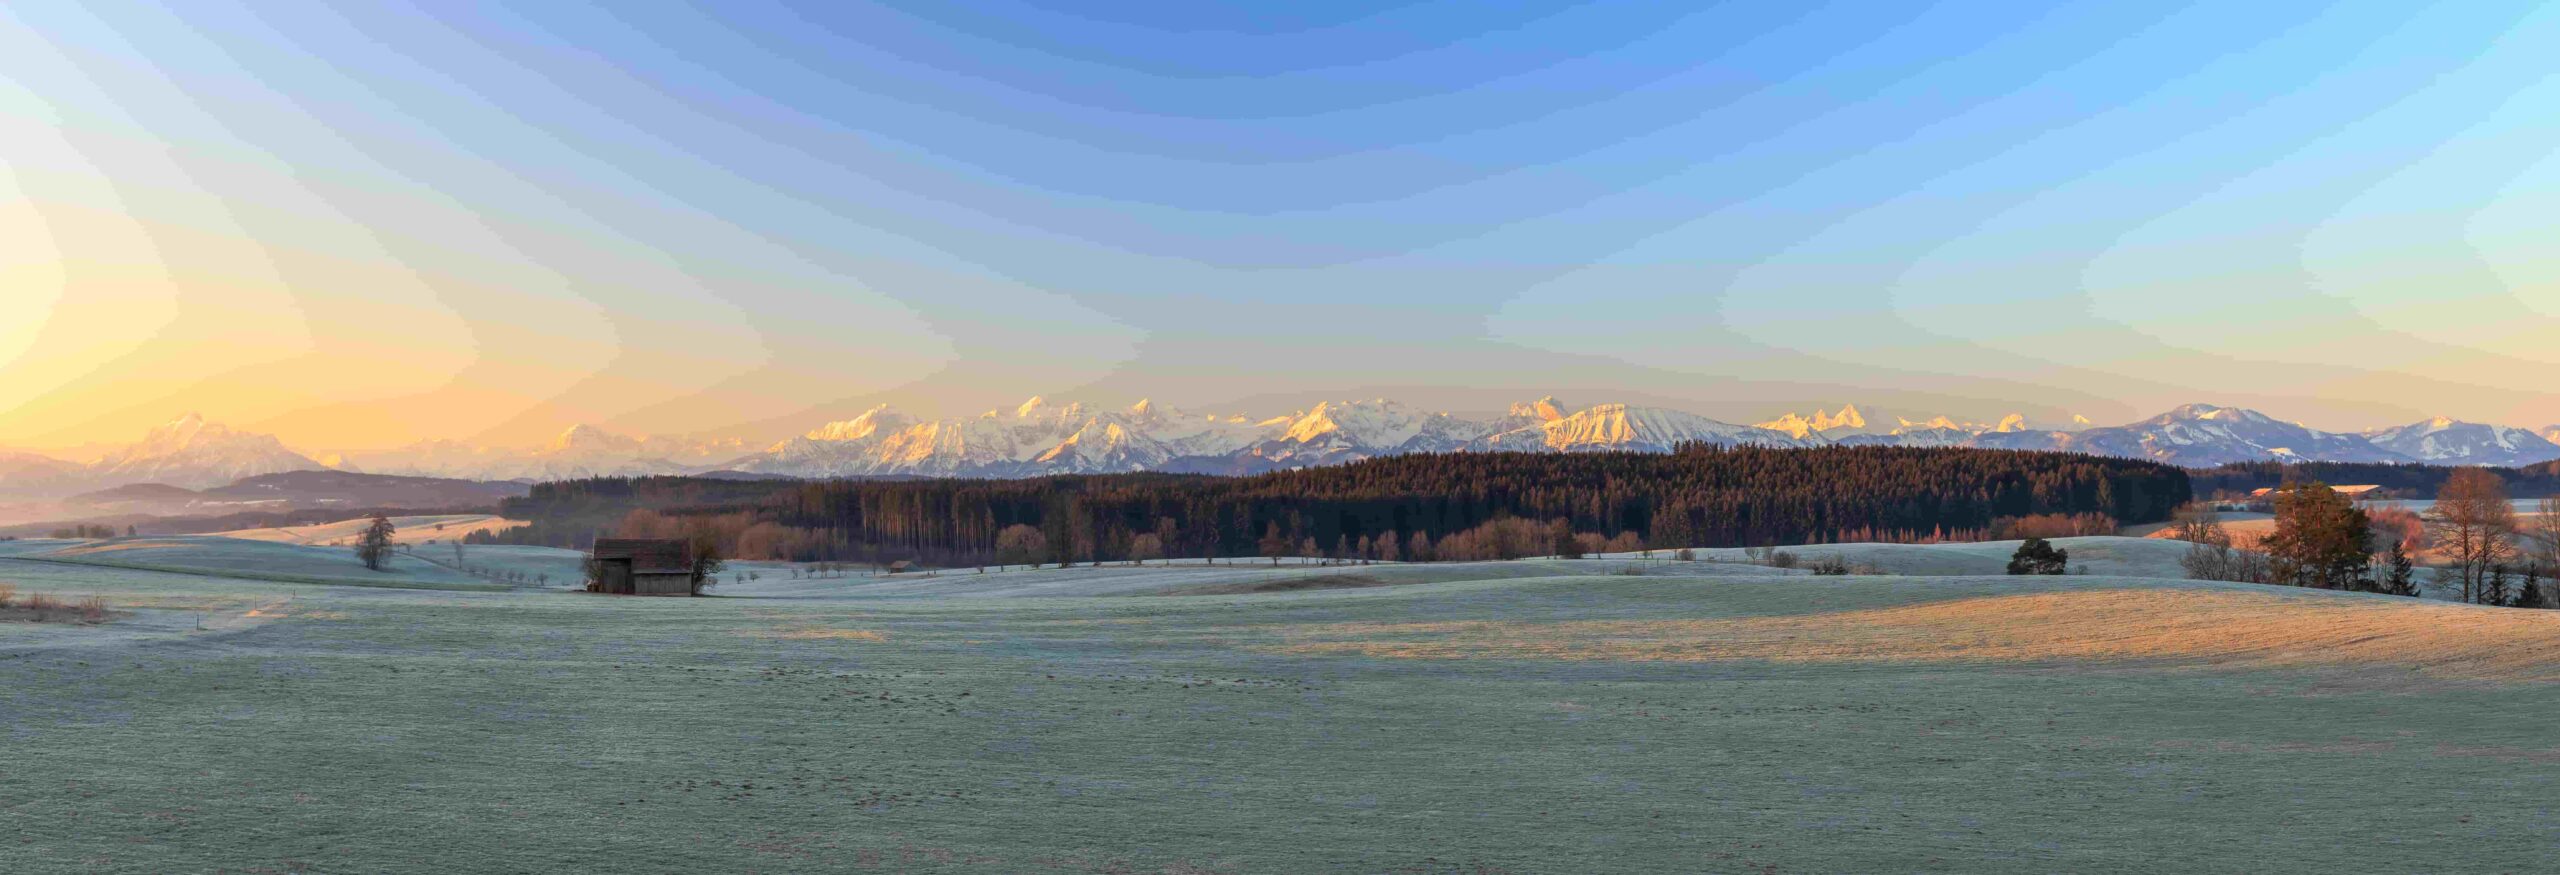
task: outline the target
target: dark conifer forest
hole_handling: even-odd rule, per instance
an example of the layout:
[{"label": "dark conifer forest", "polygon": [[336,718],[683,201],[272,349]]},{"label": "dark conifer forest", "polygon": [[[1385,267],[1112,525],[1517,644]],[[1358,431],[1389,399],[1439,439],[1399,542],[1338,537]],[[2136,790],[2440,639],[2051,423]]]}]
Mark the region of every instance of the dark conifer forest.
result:
[{"label": "dark conifer forest", "polygon": [[[2381,486],[2404,498],[2430,498],[2463,466],[2324,462],[2287,463],[2270,460],[2230,464],[2188,472],[2198,498],[2232,497],[2246,494],[2253,489],[2279,487],[2296,481],[2316,481],[2333,485],[2366,484]],[[2500,478],[2510,495],[2526,498],[2560,495],[2560,460],[2512,468],[2485,468]]]},{"label": "dark conifer forest", "polygon": [[1498,520],[1517,519],[1659,547],[1772,545],[1843,540],[1970,540],[2018,518],[2101,515],[2132,523],[2164,520],[2191,495],[2185,471],[2153,462],[2040,452],[1893,448],[1760,449],[1691,445],[1672,453],[1466,453],[1409,455],[1239,478],[1143,473],[1000,480],[744,481],[673,477],[587,479],[544,484],[504,505],[506,515],[533,523],[496,537],[499,541],[582,548],[598,535],[715,537],[733,558],[880,561],[911,558],[942,565],[981,564],[994,559],[998,533],[1018,525],[1039,531],[1053,561],[1130,559],[1133,549],[1180,557],[1266,555],[1275,541],[1290,545],[1289,555],[1377,555],[1391,541],[1407,559],[1429,558],[1412,548]]}]

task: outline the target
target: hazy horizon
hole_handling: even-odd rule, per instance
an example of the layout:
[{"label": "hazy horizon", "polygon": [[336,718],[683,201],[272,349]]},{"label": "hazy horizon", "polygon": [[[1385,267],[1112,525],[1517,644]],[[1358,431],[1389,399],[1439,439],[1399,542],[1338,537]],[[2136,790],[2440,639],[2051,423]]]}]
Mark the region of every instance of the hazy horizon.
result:
[{"label": "hazy horizon", "polygon": [[391,6],[288,13],[208,3],[101,10],[57,3],[0,12],[0,108],[15,124],[0,184],[0,278],[0,447],[54,452],[126,442],[187,410],[314,451],[364,451],[438,438],[522,447],[584,422],[627,433],[773,437],[886,402],[932,417],[1011,408],[1026,396],[1273,415],[1320,400],[1387,397],[1434,409],[1484,411],[1539,397],[1655,404],[1739,423],[1842,406],[1987,421],[2008,413],[2119,424],[2193,401],[2238,406],[2340,432],[2443,416],[2538,429],[2560,420],[2543,375],[2560,365],[2560,298],[2541,226],[2560,197],[2560,82],[2547,74],[2560,12],[2521,2],[2440,9],[1787,7],[1365,5],[1064,11],[1011,3],[774,7],[475,10]]}]

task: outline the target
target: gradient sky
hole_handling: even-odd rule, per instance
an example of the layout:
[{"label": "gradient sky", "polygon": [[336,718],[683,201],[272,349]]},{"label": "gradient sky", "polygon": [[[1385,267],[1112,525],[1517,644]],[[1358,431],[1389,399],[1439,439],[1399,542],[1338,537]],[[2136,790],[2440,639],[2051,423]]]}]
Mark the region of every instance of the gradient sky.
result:
[{"label": "gradient sky", "polygon": [[55,448],[125,438],[188,409],[316,449],[366,449],[437,436],[527,444],[578,421],[635,431],[775,436],[885,400],[924,414],[969,414],[1032,394],[1268,412],[1331,397],[1387,396],[1470,411],[1536,396],[1662,403],[1737,422],[1846,402],[1894,412],[2132,419],[2189,401],[2237,404],[2339,430],[2445,415],[2535,427],[2560,420],[2560,247],[2560,11],[2538,4],[2028,4],[1010,3],[421,6],[191,2],[0,5],[0,446]]}]

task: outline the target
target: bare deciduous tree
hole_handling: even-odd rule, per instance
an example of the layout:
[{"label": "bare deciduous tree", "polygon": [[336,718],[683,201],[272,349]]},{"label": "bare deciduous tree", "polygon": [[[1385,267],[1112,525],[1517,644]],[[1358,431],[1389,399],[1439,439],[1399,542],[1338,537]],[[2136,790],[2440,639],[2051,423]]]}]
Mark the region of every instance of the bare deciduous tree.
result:
[{"label": "bare deciduous tree", "polygon": [[1047,538],[1039,529],[1023,524],[1016,524],[999,531],[995,541],[995,547],[998,563],[1004,565],[1037,565],[1047,562]]},{"label": "bare deciduous tree", "polygon": [[2466,468],[2455,472],[2437,496],[2432,538],[2450,563],[2448,567],[2466,602],[2478,602],[2492,570],[2515,560],[2516,548],[2512,539],[2516,526],[2516,518],[2502,479],[2484,469]]},{"label": "bare deciduous tree", "polygon": [[395,531],[394,526],[386,516],[378,514],[360,535],[354,549],[361,562],[369,569],[375,571],[382,571],[391,552]]},{"label": "bare deciduous tree", "polygon": [[1150,533],[1137,535],[1131,540],[1130,557],[1134,564],[1141,565],[1152,559],[1161,559],[1164,555],[1163,543],[1157,534]]}]

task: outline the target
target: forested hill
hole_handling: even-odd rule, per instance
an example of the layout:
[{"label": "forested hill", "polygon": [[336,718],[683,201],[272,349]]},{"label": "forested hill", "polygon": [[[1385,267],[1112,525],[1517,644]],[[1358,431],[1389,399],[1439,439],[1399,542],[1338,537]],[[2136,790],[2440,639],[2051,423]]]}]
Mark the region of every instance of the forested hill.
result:
[{"label": "forested hill", "polygon": [[[2195,494],[2200,498],[2237,497],[2259,488],[2280,486],[2293,481],[2315,481],[2336,485],[2356,484],[2377,485],[2409,498],[2431,498],[2461,466],[2318,462],[2281,463],[2274,460],[2233,464],[2189,471]],[[2510,468],[2483,467],[2500,478],[2511,495],[2525,499],[2560,495],[2560,460]]]},{"label": "forested hill", "polygon": [[991,557],[998,532],[1017,523],[1042,530],[1056,549],[1083,559],[1126,559],[1136,535],[1154,534],[1172,555],[1252,555],[1271,535],[1329,546],[1385,537],[1446,536],[1499,518],[1562,519],[1575,531],[1633,535],[1663,547],[1807,543],[1846,536],[1915,538],[1986,530],[2001,520],[2032,516],[2104,514],[2127,522],[2159,521],[2191,496],[2187,474],[2174,466],[2144,461],[2041,452],[1869,447],[1801,449],[1727,448],[1690,444],[1673,453],[1460,453],[1411,455],[1238,478],[1157,474],[1066,476],[1017,480],[946,480],[749,483],[681,478],[602,479],[543,484],[504,505],[507,516],[534,522],[505,536],[511,542],[581,547],[600,533],[639,536],[689,534],[718,538],[732,555],[747,558],[842,559],[920,558],[933,563],[969,564]]}]

